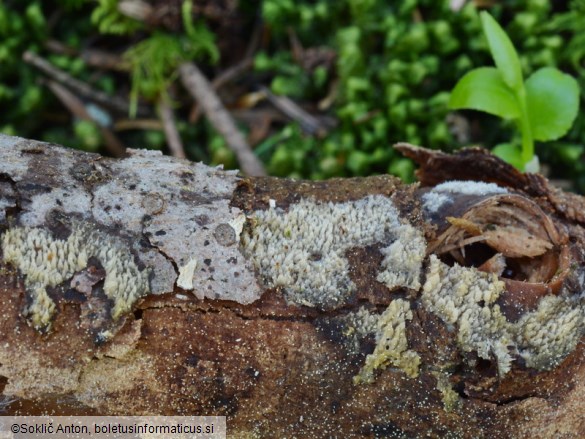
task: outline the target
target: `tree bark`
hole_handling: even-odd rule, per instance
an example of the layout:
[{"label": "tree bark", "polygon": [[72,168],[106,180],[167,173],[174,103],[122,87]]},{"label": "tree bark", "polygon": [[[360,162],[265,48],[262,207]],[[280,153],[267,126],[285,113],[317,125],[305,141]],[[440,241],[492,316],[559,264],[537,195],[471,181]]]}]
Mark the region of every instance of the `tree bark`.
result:
[{"label": "tree bark", "polygon": [[0,216],[2,259],[0,266],[0,387],[4,414],[107,415],[227,415],[229,437],[582,437],[585,433],[585,369],[583,336],[585,332],[585,199],[553,189],[540,175],[522,174],[480,149],[467,149],[453,156],[400,143],[397,148],[420,164],[420,184],[406,185],[389,176],[311,182],[247,176],[146,151],[131,150],[127,158],[115,160],[30,140],[0,135]]}]

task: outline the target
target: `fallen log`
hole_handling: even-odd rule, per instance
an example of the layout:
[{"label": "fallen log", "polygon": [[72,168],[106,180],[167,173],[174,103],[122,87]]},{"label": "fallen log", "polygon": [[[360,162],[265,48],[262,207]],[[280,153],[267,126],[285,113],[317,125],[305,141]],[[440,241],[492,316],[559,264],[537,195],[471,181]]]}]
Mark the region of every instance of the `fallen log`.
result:
[{"label": "fallen log", "polygon": [[311,182],[247,176],[135,149],[125,159],[115,160],[30,140],[0,135],[0,221],[2,258],[0,268],[0,388],[4,415],[226,415],[229,437],[582,437],[585,433],[585,365],[583,336],[585,332],[585,199],[553,189],[541,175],[522,174],[480,149],[470,149],[451,155],[399,143],[396,148],[420,164],[420,184],[406,185],[389,176]]}]

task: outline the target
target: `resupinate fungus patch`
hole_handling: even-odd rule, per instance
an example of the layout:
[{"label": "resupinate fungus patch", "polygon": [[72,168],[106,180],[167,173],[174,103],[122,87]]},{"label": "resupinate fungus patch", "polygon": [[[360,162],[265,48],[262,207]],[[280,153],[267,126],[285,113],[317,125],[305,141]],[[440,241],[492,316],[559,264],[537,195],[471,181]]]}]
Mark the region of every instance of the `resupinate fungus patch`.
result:
[{"label": "resupinate fungus patch", "polygon": [[106,295],[112,302],[111,317],[115,320],[130,310],[135,302],[149,292],[148,271],[137,266],[132,255],[124,245],[108,235],[78,222],[74,227],[67,239],[55,239],[50,232],[41,228],[21,227],[10,228],[2,236],[2,251],[4,260],[15,265],[25,277],[25,283],[30,303],[23,312],[37,329],[49,328],[56,304],[47,293],[47,287],[55,287],[71,277],[77,272],[87,267],[89,259],[93,257],[97,259],[105,271],[103,289]]}]

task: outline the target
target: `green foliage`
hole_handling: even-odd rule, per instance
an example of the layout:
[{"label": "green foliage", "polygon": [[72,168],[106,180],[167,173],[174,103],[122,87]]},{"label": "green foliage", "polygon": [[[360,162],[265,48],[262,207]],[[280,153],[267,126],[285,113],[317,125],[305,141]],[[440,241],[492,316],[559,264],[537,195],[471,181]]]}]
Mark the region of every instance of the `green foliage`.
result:
[{"label": "green foliage", "polygon": [[193,24],[191,13],[191,0],[183,1],[182,13],[186,34],[179,36],[156,31],[148,38],[130,48],[124,55],[131,67],[132,88],[131,95],[131,115],[135,116],[137,103],[139,95],[152,100],[157,98],[168,99],[167,88],[176,78],[177,69],[181,63],[190,60],[199,59],[207,57],[214,63],[219,59],[219,52],[214,41],[214,35],[207,28],[204,23]]},{"label": "green foliage", "polygon": [[555,140],[565,135],[571,127],[577,115],[579,106],[579,85],[573,77],[563,73],[557,69],[548,67],[540,69],[530,76],[526,82],[526,102],[528,110],[528,117],[532,135],[535,140],[542,141]]},{"label": "green foliage", "polygon": [[482,111],[507,119],[517,119],[520,115],[520,110],[513,91],[506,84],[497,68],[483,67],[468,72],[457,84],[451,95],[449,106],[454,109],[465,108]]},{"label": "green foliage", "polygon": [[545,141],[558,139],[568,132],[578,113],[579,101],[579,86],[575,79],[555,68],[549,67],[539,69],[524,83],[520,62],[514,46],[505,32],[487,12],[482,12],[481,16],[484,32],[488,41],[489,47],[497,68],[481,68],[470,71],[460,80],[453,90],[449,104],[450,108],[480,110],[507,119],[512,119],[517,123],[522,135],[522,150],[518,150],[515,144],[501,144],[494,152],[521,169],[525,168],[526,164],[532,161],[534,156],[534,140]]},{"label": "green foliage", "polygon": [[87,0],[59,0],[59,4],[62,5],[65,10],[69,12],[70,11],[76,11],[82,8],[85,3],[87,3]]},{"label": "green foliage", "polygon": [[487,39],[490,51],[503,81],[510,90],[517,92],[522,89],[523,85],[522,73],[520,63],[514,46],[505,32],[489,13],[485,12],[481,12],[481,17],[484,33]]},{"label": "green foliage", "polygon": [[97,0],[98,4],[91,14],[91,20],[94,25],[96,25],[101,33],[105,34],[128,35],[142,28],[143,27],[142,23],[126,16],[120,13],[118,9],[119,0]]},{"label": "green foliage", "polygon": [[[332,110],[340,124],[311,151],[303,154],[312,157],[303,175],[309,177],[347,176],[391,172],[412,179],[412,173],[389,147],[393,142],[403,140],[436,148],[451,149],[456,144],[446,123],[449,81],[466,70],[483,55],[476,51],[471,58],[461,52],[481,43],[477,34],[480,24],[472,2],[457,14],[449,10],[447,2],[417,1],[398,2],[343,0],[334,3],[324,0],[291,2],[284,0],[268,0],[263,3],[264,18],[275,36],[273,42],[277,50],[264,52],[256,58],[256,70],[272,74],[272,90],[300,101],[318,101],[330,93],[333,86],[337,89],[335,105]],[[287,30],[294,28],[305,48],[317,44],[333,48],[337,54],[334,72],[325,70],[318,84],[314,72],[304,68],[290,56]],[[301,137],[280,139],[282,143],[299,142],[303,145],[310,141]],[[423,11],[424,20],[412,19],[416,11]],[[289,149],[281,145],[280,150],[294,150],[293,144]],[[293,170],[290,175],[296,175],[300,171]]]},{"label": "green foliage", "polygon": [[[81,57],[52,53],[45,48],[48,39],[59,41],[70,47],[81,51],[94,48],[90,42],[104,40],[103,34],[117,34],[109,39],[122,49],[130,45],[118,39],[144,28],[143,24],[120,14],[117,8],[119,0],[66,0],[18,2],[0,0],[0,109],[0,132],[51,141],[65,145],[92,151],[99,147],[104,153],[102,136],[94,122],[81,121],[69,116],[67,111],[55,97],[39,80],[44,74],[22,61],[22,54],[27,50],[38,53],[56,67],[106,93],[123,97],[125,89],[130,88],[135,99],[139,95],[150,98],[166,97],[166,88],[174,78],[173,68],[183,60],[218,59],[218,52],[214,42],[215,35],[206,28],[204,23],[193,23],[190,17],[184,17],[183,23],[189,28],[184,33],[174,34],[154,31],[143,46],[134,35],[131,40],[139,44],[130,47],[130,57],[135,68],[130,77],[130,86],[124,80],[124,75],[115,75],[107,71],[96,73],[95,68],[88,68]],[[164,133],[145,130],[123,132],[124,141],[131,145],[160,149]],[[201,135],[201,130],[192,129],[185,124],[180,124],[186,139]],[[209,160],[208,154],[189,148],[194,158]],[[133,50],[137,46],[136,57],[132,58]],[[51,22],[51,15],[60,18]],[[149,45],[151,37],[155,40]]]},{"label": "green foliage", "polygon": [[[510,131],[515,125],[505,121],[500,123],[478,113],[467,112],[463,116],[482,131],[471,131],[472,139],[460,140],[452,135],[455,130],[446,123],[450,88],[475,65],[487,65],[489,44],[482,34],[482,24],[473,2],[467,2],[461,10],[453,11],[449,1],[412,0],[401,2],[342,0],[335,2],[323,0],[310,1],[267,0],[263,2],[263,16],[273,35],[272,50],[265,50],[256,62],[257,71],[272,72],[273,90],[302,102],[315,102],[329,93],[335,80],[337,87],[337,98],[331,111],[339,120],[339,125],[309,154],[304,176],[329,175],[330,163],[336,163],[336,175],[358,175],[381,172],[398,173],[400,157],[394,154],[377,154],[378,162],[373,159],[377,146],[403,140],[429,147],[450,150],[470,142],[481,142],[486,146],[502,144],[496,151],[519,159],[516,164],[521,167],[525,161],[519,156],[521,137],[510,137]],[[512,2],[499,2],[489,10],[498,19],[506,18],[506,31],[519,45],[520,55],[513,66],[502,66],[514,82],[524,72],[532,72],[544,67],[562,67],[565,71],[584,58],[564,48],[563,37],[569,38],[569,45],[585,55],[585,41],[582,30],[585,26],[585,0],[573,0],[568,7],[562,3],[553,9],[547,0],[524,0]],[[311,88],[311,71],[304,70],[291,56],[288,29],[294,29],[304,46],[326,45],[337,52],[336,70],[329,73],[323,86]],[[519,120],[518,106],[506,83],[494,81],[482,88],[467,87],[469,93],[477,95],[474,103],[509,120]],[[565,138],[574,144],[585,143],[585,116],[578,115],[574,127]],[[550,151],[561,151],[564,147],[557,142],[545,153],[536,145],[539,155],[551,161]],[[304,138],[279,138],[279,142],[309,142]],[[581,161],[571,163],[571,174],[577,175]],[[535,115],[524,122],[536,125]],[[495,76],[495,69],[479,74]],[[579,79],[585,87],[585,70]],[[323,147],[337,142],[336,148]],[[562,126],[551,120],[548,125]],[[568,164],[562,163],[564,173]],[[355,158],[358,164],[349,164]]]},{"label": "green foliage", "polygon": [[2,108],[0,123],[0,131],[25,135],[36,126],[36,119],[43,109],[46,96],[43,90],[35,80],[35,75],[31,68],[23,64],[21,60],[24,50],[36,51],[48,34],[46,20],[42,13],[40,0],[20,5],[19,9],[12,8],[8,3],[0,2],[0,108]]},{"label": "green foliage", "polygon": [[74,130],[75,134],[80,141],[79,147],[84,150],[94,152],[98,150],[103,141],[99,129],[95,123],[91,121],[83,120],[79,120],[74,123]]},{"label": "green foliage", "polygon": [[556,44],[552,48],[563,53],[564,57],[569,60],[573,68],[582,75],[585,73],[585,69],[582,62],[585,57],[585,34],[582,29],[585,29],[585,0],[571,0],[569,11],[555,16],[547,27],[553,32],[560,32],[558,31],[570,32],[571,37],[568,43],[564,45],[561,41],[558,45]]},{"label": "green foliage", "polygon": [[[140,96],[155,116],[157,102],[172,98],[178,127],[189,158],[231,167],[238,166],[224,141],[201,118],[197,124],[188,123],[191,101],[176,84],[176,66],[187,60],[195,60],[210,78],[238,62],[245,44],[236,49],[230,36],[247,42],[260,12],[264,29],[252,72],[246,71],[235,82],[219,91],[230,108],[244,94],[255,91],[257,85],[269,86],[274,93],[287,96],[314,115],[328,116],[338,122],[323,138],[307,134],[295,123],[271,125],[271,133],[254,148],[270,172],[277,175],[316,179],[391,172],[411,182],[414,165],[389,148],[397,140],[447,150],[470,144],[499,145],[495,151],[522,166],[524,162],[518,150],[523,140],[516,129],[521,119],[516,97],[498,69],[509,69],[516,76],[546,69],[525,81],[526,106],[538,108],[523,121],[530,129],[539,157],[553,168],[553,177],[572,178],[579,190],[585,193],[585,114],[579,115],[563,140],[549,141],[545,147],[538,142],[567,130],[567,111],[576,104],[565,100],[561,111],[550,117],[541,117],[556,94],[546,84],[565,81],[545,68],[555,67],[576,76],[581,86],[585,88],[585,0],[490,2],[489,10],[517,46],[519,55],[515,64],[478,69],[482,73],[468,73],[475,66],[490,65],[489,48],[476,7],[480,2],[467,1],[461,10],[453,10],[451,0],[409,0],[398,2],[379,0],[286,0],[240,1],[236,16],[206,16],[199,0],[176,1],[181,15],[160,14],[144,23],[120,13],[118,0],[0,0],[0,131],[92,150],[99,144],[104,153],[101,129],[91,122],[77,120],[45,86],[46,75],[22,61],[24,51],[33,51],[70,75],[107,94],[124,98],[130,95],[135,106]],[[160,127],[143,120],[140,127],[115,132],[126,145],[165,150],[165,136]],[[489,113],[466,111],[457,115],[468,127],[446,122],[451,87],[460,79],[475,108]],[[81,55],[95,49],[127,57],[130,72],[102,69],[85,63]],[[72,51],[56,52],[46,42],[58,41]],[[125,122],[126,114],[110,114],[114,122]],[[224,50],[220,67],[213,64],[220,58],[216,44]],[[306,51],[292,51],[296,39]],[[155,9],[165,2],[148,2]],[[235,2],[216,2],[219,8]],[[472,86],[483,81],[484,87]]]}]

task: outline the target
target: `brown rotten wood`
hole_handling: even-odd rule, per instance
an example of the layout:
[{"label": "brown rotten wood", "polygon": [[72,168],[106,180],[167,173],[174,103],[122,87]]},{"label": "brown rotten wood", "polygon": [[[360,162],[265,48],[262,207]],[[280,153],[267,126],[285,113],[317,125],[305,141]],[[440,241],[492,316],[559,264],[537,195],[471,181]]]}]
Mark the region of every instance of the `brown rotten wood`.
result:
[{"label": "brown rotten wood", "polygon": [[407,186],[389,176],[313,182],[242,176],[145,151],[131,151],[126,159],[114,160],[38,142],[0,135],[0,212],[2,259],[0,275],[0,384],[5,414],[100,414],[226,415],[232,437],[582,437],[585,431],[584,288],[583,198],[553,190],[541,176],[522,174],[479,149],[448,155],[402,144],[397,147],[420,164],[421,184]]}]

